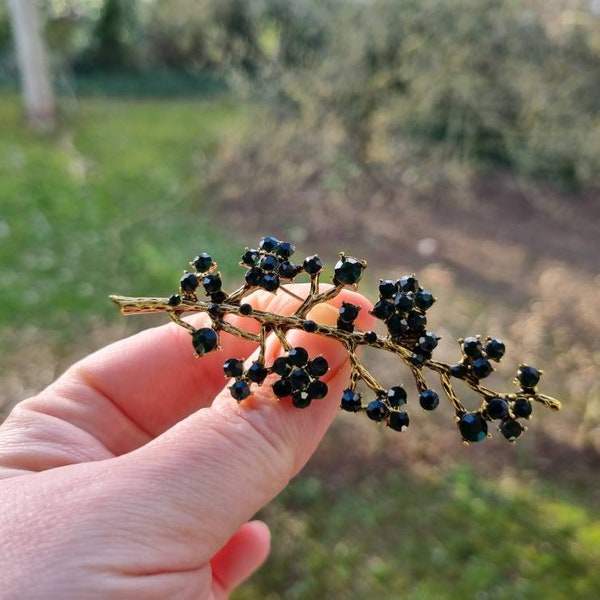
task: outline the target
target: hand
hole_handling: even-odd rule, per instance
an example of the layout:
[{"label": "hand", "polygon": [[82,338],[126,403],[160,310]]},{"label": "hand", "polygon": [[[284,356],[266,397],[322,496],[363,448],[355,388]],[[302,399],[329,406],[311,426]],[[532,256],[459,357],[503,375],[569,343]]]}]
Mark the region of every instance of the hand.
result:
[{"label": "hand", "polygon": [[[2,599],[97,598],[108,599],[224,598],[263,563],[269,553],[270,535],[265,523],[247,520],[282,490],[310,457],[336,414],[342,390],[348,385],[349,369],[345,351],[340,342],[295,330],[288,333],[291,344],[305,346],[311,357],[322,353],[329,361],[329,395],[301,411],[286,400],[277,402],[267,384],[238,406],[226,387],[221,365],[227,357],[251,357],[257,344],[221,333],[221,349],[196,361],[188,332],[172,324],[145,331],[107,347],[79,362],[42,393],[19,404],[0,429],[0,586]],[[365,330],[372,326],[368,301],[346,289],[329,304],[317,305],[309,317],[322,323],[334,324],[341,301],[364,305],[356,325]],[[283,293],[257,292],[247,299],[256,309],[292,314],[299,301]],[[282,352],[276,339],[267,340],[267,363]],[[239,316],[236,325],[257,332],[256,321]],[[190,318],[196,327],[209,325],[205,314]],[[308,287],[297,284],[295,292],[305,296]]]}]

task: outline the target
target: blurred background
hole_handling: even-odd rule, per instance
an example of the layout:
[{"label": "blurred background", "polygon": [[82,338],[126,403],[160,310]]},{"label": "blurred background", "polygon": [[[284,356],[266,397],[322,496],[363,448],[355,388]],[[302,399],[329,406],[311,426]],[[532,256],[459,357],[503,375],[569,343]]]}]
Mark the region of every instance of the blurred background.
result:
[{"label": "blurred background", "polygon": [[0,4],[0,419],[19,400],[42,389],[76,359],[109,342],[164,319],[119,317],[107,295],[169,295],[177,290],[180,273],[195,254],[208,250],[217,260],[231,290],[239,285],[243,272],[236,266],[244,247],[269,234],[296,243],[300,257],[316,253],[332,265],[341,249],[370,263],[362,291],[373,299],[379,278],[395,278],[413,272],[439,298],[428,319],[431,329],[444,337],[437,354],[449,363],[460,357],[456,338],[477,333],[501,337],[509,350],[489,386],[508,392],[520,361],[544,368],[541,390],[564,401],[563,413],[550,414],[536,405],[530,430],[513,446],[497,434],[480,445],[462,446],[448,405],[426,415],[417,407],[409,373],[396,373],[397,363],[366,355],[384,385],[403,381],[410,390],[411,428],[402,434],[341,414],[312,461],[282,495],[261,513],[274,533],[272,558],[234,598],[241,599],[593,599],[600,597],[600,241],[600,3],[596,0],[194,0],[11,0]]}]

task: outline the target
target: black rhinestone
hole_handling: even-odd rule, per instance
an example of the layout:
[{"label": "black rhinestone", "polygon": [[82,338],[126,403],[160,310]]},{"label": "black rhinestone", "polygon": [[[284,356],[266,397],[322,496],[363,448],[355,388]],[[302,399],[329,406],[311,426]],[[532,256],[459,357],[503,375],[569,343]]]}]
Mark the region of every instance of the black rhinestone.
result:
[{"label": "black rhinestone", "polygon": [[379,293],[380,297],[388,299],[393,297],[398,291],[398,287],[396,282],[392,280],[380,280],[379,287]]},{"label": "black rhinestone", "polygon": [[412,364],[418,367],[420,367],[424,365],[428,358],[427,354],[421,351],[416,351],[411,355],[410,360]]},{"label": "black rhinestone", "polygon": [[439,338],[436,334],[429,332],[428,332],[420,337],[419,336],[418,345],[420,349],[426,352],[431,352],[437,347]]},{"label": "black rhinestone", "polygon": [[488,360],[482,357],[474,360],[471,366],[472,374],[478,379],[483,379],[487,377],[493,370],[492,366]]},{"label": "black rhinestone", "polygon": [[288,261],[283,261],[279,266],[278,273],[282,279],[291,280],[295,278],[299,274],[300,268],[293,263]]},{"label": "black rhinestone", "polygon": [[275,373],[283,377],[285,377],[290,373],[292,368],[288,361],[287,357],[283,356],[284,357],[279,357],[274,360],[271,370]]},{"label": "black rhinestone", "polygon": [[286,259],[293,255],[295,251],[295,246],[288,242],[279,242],[275,249],[275,253],[279,256]]},{"label": "black rhinestone", "polygon": [[250,395],[250,389],[248,383],[244,381],[237,381],[232,384],[229,389],[232,397],[238,401],[242,401]]},{"label": "black rhinestone", "polygon": [[180,286],[182,291],[189,293],[194,293],[197,288],[199,284],[198,278],[195,274],[191,273],[187,273],[180,279]]},{"label": "black rhinestone", "polygon": [[240,314],[244,316],[248,316],[252,314],[253,312],[253,308],[250,304],[246,303],[244,303],[239,306],[239,310]]},{"label": "black rhinestone", "polygon": [[315,255],[306,258],[303,263],[303,268],[310,276],[315,275],[320,272],[323,268],[323,264],[321,260],[317,255]]},{"label": "black rhinestone", "polygon": [[309,356],[307,351],[302,347],[295,347],[289,351],[287,359],[290,364],[294,366],[301,367],[307,364]]},{"label": "black rhinestone", "polygon": [[419,289],[419,283],[414,274],[409,276],[405,276],[400,279],[398,283],[400,289],[404,292],[412,292],[416,293]]},{"label": "black rhinestone", "polygon": [[361,394],[351,389],[346,389],[342,395],[340,406],[341,409],[351,412],[357,412],[361,410],[362,407]]},{"label": "black rhinestone", "polygon": [[181,302],[181,298],[179,294],[174,294],[169,297],[168,301],[168,305],[171,306],[177,306],[182,303]]},{"label": "black rhinestone", "polygon": [[311,403],[312,399],[309,393],[305,390],[300,390],[292,393],[292,404],[297,408],[304,408],[308,407]]},{"label": "black rhinestone", "polygon": [[425,329],[427,322],[426,316],[419,312],[415,311],[411,311],[407,317],[407,322],[410,330],[416,332],[420,332]]},{"label": "black rhinestone", "polygon": [[461,434],[464,440],[470,442],[479,442],[486,438],[488,429],[486,421],[483,418],[479,413],[466,413],[460,417],[458,425]]},{"label": "black rhinestone", "polygon": [[263,257],[260,261],[259,266],[265,271],[272,271],[276,270],[279,266],[279,261],[277,257],[273,255],[268,254]]},{"label": "black rhinestone", "polygon": [[518,438],[524,432],[524,427],[517,421],[513,419],[506,419],[500,424],[499,429],[501,433],[507,440],[512,441]]},{"label": "black rhinestone", "polygon": [[334,282],[349,285],[356,284],[360,280],[365,267],[359,260],[353,257],[344,257],[337,262],[334,268]]},{"label": "black rhinestone", "polygon": [[497,339],[488,340],[485,346],[485,352],[488,358],[498,361],[504,356],[505,350],[505,344],[501,340]]},{"label": "black rhinestone", "polygon": [[531,401],[527,398],[521,397],[517,397],[514,402],[512,406],[512,411],[515,417],[528,418],[532,413],[532,405]]},{"label": "black rhinestone", "polygon": [[468,337],[464,339],[462,344],[462,348],[465,355],[473,359],[481,357],[483,349],[481,342],[478,337]]},{"label": "black rhinestone", "polygon": [[336,323],[336,327],[340,330],[345,331],[351,333],[354,331],[354,325],[351,321],[350,323],[344,321],[339,318],[338,318]]},{"label": "black rhinestone", "polygon": [[215,263],[210,255],[206,253],[202,253],[195,257],[193,261],[193,265],[198,272],[203,273],[208,271],[213,267]]},{"label": "black rhinestone", "polygon": [[375,303],[371,312],[373,316],[379,319],[385,320],[389,318],[393,314],[394,310],[394,306],[392,302],[386,299],[382,299]]},{"label": "black rhinestone", "polygon": [[265,236],[260,240],[259,245],[259,249],[265,252],[270,252],[276,249],[280,242],[275,238],[271,236]]},{"label": "black rhinestone", "polygon": [[407,312],[411,310],[414,306],[414,298],[411,293],[401,292],[394,297],[394,303],[395,309],[399,312]]},{"label": "black rhinestone", "polygon": [[294,390],[298,390],[303,389],[307,386],[310,381],[310,377],[308,373],[302,368],[296,368],[291,371],[288,378]]},{"label": "black rhinestone", "polygon": [[375,421],[382,421],[387,415],[389,411],[385,404],[380,400],[373,400],[367,405],[366,409],[366,413],[369,418]]},{"label": "black rhinestone", "polygon": [[456,363],[458,364],[451,365],[449,368],[450,375],[457,378],[462,378],[467,375],[468,369],[466,365],[461,363]]},{"label": "black rhinestone", "polygon": [[203,278],[202,283],[204,287],[207,294],[211,295],[216,293],[220,291],[222,286],[222,282],[221,277],[217,274],[210,274]]},{"label": "black rhinestone", "polygon": [[260,259],[260,253],[255,249],[247,249],[245,253],[241,256],[241,261],[245,266],[253,267],[257,265]]},{"label": "black rhinestone", "polygon": [[261,384],[267,376],[268,372],[263,363],[257,362],[253,362],[247,370],[246,373],[246,377],[251,381],[256,383]]},{"label": "black rhinestone", "polygon": [[246,271],[245,276],[245,281],[248,286],[254,287],[259,286],[263,275],[263,273],[261,269],[257,267],[252,267]]},{"label": "black rhinestone", "polygon": [[419,401],[420,405],[424,410],[431,411],[435,409],[439,404],[439,396],[434,390],[428,389],[421,392],[419,396]]},{"label": "black rhinestone", "polygon": [[501,398],[495,397],[488,400],[485,408],[485,412],[488,417],[495,420],[500,419],[505,419],[508,415],[508,403]]},{"label": "black rhinestone", "polygon": [[313,360],[309,361],[308,365],[308,369],[311,375],[315,377],[320,377],[324,375],[328,372],[329,368],[328,362],[325,358],[321,356],[316,356]]},{"label": "black rhinestone", "polygon": [[404,335],[409,329],[407,320],[398,313],[395,313],[386,320],[386,324],[389,334],[394,337]]},{"label": "black rhinestone", "polygon": [[407,399],[407,394],[405,390],[402,386],[393,386],[387,390],[387,397],[389,405],[393,407],[398,407],[406,403]]},{"label": "black rhinestone", "polygon": [[423,311],[427,311],[434,304],[435,300],[434,296],[430,291],[426,290],[419,290],[415,295],[414,301],[416,306]]},{"label": "black rhinestone", "polygon": [[326,383],[319,380],[311,381],[306,390],[310,396],[314,399],[322,399],[327,395],[328,391],[328,387]]},{"label": "black rhinestone", "polygon": [[216,318],[222,315],[224,311],[223,312],[223,308],[220,304],[216,303],[210,303],[207,308],[207,312],[214,318]]},{"label": "black rhinestone", "polygon": [[230,378],[235,378],[243,376],[244,365],[242,360],[234,358],[230,358],[223,363],[223,368],[225,375]]},{"label": "black rhinestone", "polygon": [[408,413],[404,411],[394,411],[389,413],[387,421],[387,424],[390,428],[400,432],[409,426],[410,421]]},{"label": "black rhinestone", "polygon": [[260,283],[260,287],[267,291],[273,292],[277,290],[280,284],[279,276],[275,273],[265,273],[261,278]]},{"label": "black rhinestone", "polygon": [[286,379],[281,379],[274,382],[272,386],[273,391],[276,396],[283,398],[291,395],[293,390],[290,382]]},{"label": "black rhinestone", "polygon": [[313,333],[317,331],[318,327],[317,323],[314,321],[310,320],[307,320],[303,321],[302,326],[305,331],[309,333]]},{"label": "black rhinestone", "polygon": [[517,379],[521,384],[524,389],[530,389],[535,388],[539,381],[541,374],[539,370],[530,366],[524,365],[518,368]]},{"label": "black rhinestone", "polygon": [[366,332],[365,332],[363,337],[364,337],[365,342],[369,344],[372,344],[376,342],[378,338],[376,333],[373,331],[368,331]]},{"label": "black rhinestone", "polygon": [[339,319],[346,323],[353,323],[356,319],[361,309],[359,305],[352,304],[344,301],[339,309]]},{"label": "black rhinestone", "polygon": [[218,334],[211,328],[201,328],[192,333],[192,343],[197,355],[203,355],[210,352],[216,348],[218,343]]}]

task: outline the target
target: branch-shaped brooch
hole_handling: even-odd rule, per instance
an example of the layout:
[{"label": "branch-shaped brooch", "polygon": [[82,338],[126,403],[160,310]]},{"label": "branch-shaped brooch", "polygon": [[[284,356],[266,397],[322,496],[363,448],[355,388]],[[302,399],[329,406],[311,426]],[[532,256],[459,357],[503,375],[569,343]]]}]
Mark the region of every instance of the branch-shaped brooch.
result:
[{"label": "branch-shaped brooch", "polygon": [[[543,371],[520,363],[514,381],[518,390],[510,394],[492,391],[481,383],[494,369],[492,363],[501,361],[506,347],[500,339],[476,336],[459,339],[461,358],[452,366],[431,358],[440,338],[427,329],[427,313],[436,300],[431,292],[421,287],[414,273],[396,280],[382,279],[379,284],[379,296],[370,313],[385,324],[387,334],[359,330],[354,324],[362,307],[348,302],[342,302],[335,327],[308,319],[310,309],[335,297],[346,286],[357,288],[367,263],[342,253],[334,268],[333,286],[322,293],[319,284],[324,265],[318,255],[309,256],[300,263],[291,261],[295,246],[268,236],[262,238],[257,248],[246,248],[239,264],[246,269],[244,285],[232,293],[224,292],[216,261],[207,253],[198,254],[190,264],[194,271],[184,272],[178,293],[166,298],[110,297],[124,314],[166,312],[173,321],[189,331],[196,356],[200,357],[219,348],[219,333],[222,331],[259,344],[258,358],[247,367],[239,357],[228,358],[223,365],[224,376],[234,380],[229,388],[232,397],[240,403],[250,395],[252,386],[263,384],[268,376],[275,397],[289,399],[296,408],[304,408],[326,396],[329,388],[321,378],[330,368],[324,356],[310,357],[303,347],[292,347],[285,334],[296,329],[336,339],[345,346],[351,366],[349,382],[340,399],[340,408],[350,412],[365,412],[367,417],[402,432],[409,424],[409,416],[404,408],[407,402],[407,392],[401,384],[385,389],[361,361],[357,351],[363,345],[395,354],[412,375],[419,395],[419,404],[426,411],[437,409],[440,394],[429,387],[422,371],[427,370],[437,373],[442,391],[454,410],[459,431],[465,443],[483,441],[488,435],[488,423],[497,422],[500,433],[512,443],[526,430],[521,420],[530,418],[534,401],[554,410],[560,410],[560,402],[538,391],[537,386]],[[310,290],[306,298],[298,298],[300,305],[291,316],[256,310],[243,300],[255,290],[261,289],[274,293],[278,290],[295,295],[285,286],[304,274],[310,278]],[[454,390],[453,379],[460,380],[479,395],[482,403],[477,410],[467,411]],[[260,324],[260,332],[255,334],[237,327],[225,320],[227,314],[249,316]],[[270,333],[276,335],[285,354],[266,365],[265,356],[266,338]],[[196,328],[181,318],[183,313],[205,312],[212,321],[211,327]],[[358,388],[360,382],[372,393],[366,401]],[[199,299],[197,293],[204,289],[206,300]]]}]

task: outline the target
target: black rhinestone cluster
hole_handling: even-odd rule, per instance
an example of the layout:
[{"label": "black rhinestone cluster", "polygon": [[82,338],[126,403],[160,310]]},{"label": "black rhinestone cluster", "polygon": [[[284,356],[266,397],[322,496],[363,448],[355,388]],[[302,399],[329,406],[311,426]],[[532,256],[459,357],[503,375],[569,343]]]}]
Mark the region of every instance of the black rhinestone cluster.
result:
[{"label": "black rhinestone cluster", "polygon": [[471,376],[477,380],[483,379],[489,376],[494,370],[491,361],[499,362],[504,355],[505,351],[505,344],[499,339],[487,337],[484,344],[481,340],[481,336],[472,336],[464,339],[460,339],[459,343],[461,347],[462,357],[461,361],[455,364],[450,367],[450,373],[453,377],[460,378]]},{"label": "black rhinestone cluster", "polygon": [[227,293],[223,291],[221,275],[217,270],[217,264],[208,253],[202,253],[198,255],[189,263],[195,270],[194,272],[185,271],[183,276],[180,280],[180,291],[181,295],[176,294],[169,298],[169,304],[176,307],[181,301],[181,296],[187,299],[193,301],[197,300],[196,293],[198,288],[202,285],[205,293],[213,303],[223,303],[227,297]]}]

